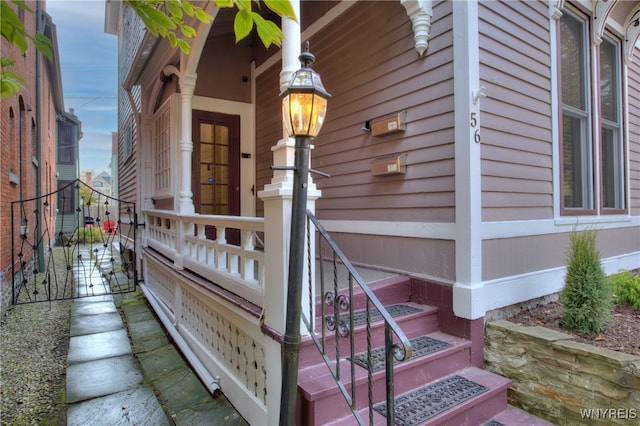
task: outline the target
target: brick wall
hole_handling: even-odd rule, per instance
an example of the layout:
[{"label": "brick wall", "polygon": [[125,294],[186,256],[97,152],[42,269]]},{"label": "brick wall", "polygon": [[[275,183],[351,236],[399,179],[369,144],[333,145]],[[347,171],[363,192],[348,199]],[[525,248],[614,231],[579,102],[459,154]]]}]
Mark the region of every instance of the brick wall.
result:
[{"label": "brick wall", "polygon": [[[55,185],[55,109],[49,93],[52,89],[48,81],[44,61],[40,59],[43,79],[37,82],[36,63],[40,56],[30,41],[27,51],[23,55],[15,46],[0,38],[2,56],[14,60],[15,64],[9,69],[23,78],[26,86],[16,94],[0,102],[0,270],[0,317],[4,314],[9,302],[11,291],[12,264],[16,261],[17,255],[12,249],[12,202],[36,197],[37,186],[37,170],[41,169],[41,192]],[[36,224],[34,208],[30,207],[20,210],[16,204],[14,208],[13,231],[13,241],[20,241],[19,230],[21,215],[28,219],[30,228]],[[33,13],[24,11],[21,16],[25,30],[28,34],[36,34],[36,12],[37,6],[35,1],[26,1],[27,5],[32,9]],[[42,156],[37,157],[36,145],[38,130],[40,134]],[[41,103],[36,100],[36,86],[41,85]],[[37,122],[37,110],[40,106],[41,123]],[[29,261],[29,254],[25,253],[24,261]],[[49,224],[52,220],[45,216]]]}]

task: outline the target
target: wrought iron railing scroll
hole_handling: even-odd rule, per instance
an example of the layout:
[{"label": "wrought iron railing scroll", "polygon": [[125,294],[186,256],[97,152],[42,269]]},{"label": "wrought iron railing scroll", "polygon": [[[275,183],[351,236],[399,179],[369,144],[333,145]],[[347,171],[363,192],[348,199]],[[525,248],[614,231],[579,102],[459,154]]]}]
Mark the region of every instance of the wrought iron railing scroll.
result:
[{"label": "wrought iron railing scroll", "polygon": [[[322,299],[318,316],[322,322],[316,327],[313,320],[303,315],[303,320],[313,340],[359,424],[365,426],[364,411],[368,416],[368,425],[374,424],[374,408],[373,363],[372,354],[373,348],[372,323],[384,321],[385,367],[387,425],[394,425],[394,360],[403,361],[411,358],[412,350],[409,340],[392,317],[320,223],[311,211],[307,211],[307,251],[310,247],[312,232],[318,231],[317,254],[320,260],[319,273],[319,289]],[[355,328],[362,325],[356,325],[353,305],[355,285],[359,287],[364,295],[364,325],[366,332],[366,343],[367,387],[367,406],[359,399],[356,372],[359,367],[355,360],[356,349]],[[331,263],[332,277],[333,284],[327,289],[323,264],[327,260]],[[338,277],[339,268],[344,268],[348,275],[348,286],[342,289]],[[309,259],[309,285],[314,282],[311,278],[311,263],[314,259]],[[342,379],[345,371],[349,374],[348,380]],[[347,348],[343,348],[343,342],[348,338]],[[310,309],[316,301],[309,300]]]}]

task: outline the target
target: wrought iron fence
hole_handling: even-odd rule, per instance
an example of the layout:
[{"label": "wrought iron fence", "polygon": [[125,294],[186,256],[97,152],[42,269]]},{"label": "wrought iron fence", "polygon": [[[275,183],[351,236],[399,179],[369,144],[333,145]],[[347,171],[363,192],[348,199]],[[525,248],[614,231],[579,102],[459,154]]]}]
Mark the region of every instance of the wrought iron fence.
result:
[{"label": "wrought iron fence", "polygon": [[[354,333],[356,327],[364,327],[366,338],[366,350],[364,354],[367,377],[366,414],[370,425],[374,424],[374,385],[373,381],[374,361],[372,338],[372,322],[384,321],[384,354],[387,418],[387,425],[394,425],[394,360],[403,361],[411,358],[412,350],[410,342],[391,315],[312,213],[307,210],[307,249],[310,253],[312,231],[318,231],[317,254],[320,260],[319,289],[322,300],[319,313],[320,323],[316,326],[313,319],[303,315],[303,320],[313,340],[360,426],[366,424],[362,414],[363,403],[358,401],[356,372],[361,363],[357,363],[355,354],[356,340]],[[354,287],[359,287],[365,297],[364,309],[354,313]],[[322,264],[327,261],[331,263],[332,274],[330,286],[326,282],[324,268]],[[346,286],[338,280],[338,267],[346,269],[348,276]],[[308,259],[309,285],[311,284],[312,259]],[[316,302],[309,297],[309,312],[314,312],[313,306]],[[343,377],[343,371],[349,371],[347,381]]]},{"label": "wrought iron fence", "polygon": [[134,255],[136,223],[135,204],[100,193],[79,180],[75,180],[61,187],[56,191],[39,197],[11,202],[12,292],[11,304],[17,304],[69,299],[87,296],[135,291],[137,283],[137,275]]}]

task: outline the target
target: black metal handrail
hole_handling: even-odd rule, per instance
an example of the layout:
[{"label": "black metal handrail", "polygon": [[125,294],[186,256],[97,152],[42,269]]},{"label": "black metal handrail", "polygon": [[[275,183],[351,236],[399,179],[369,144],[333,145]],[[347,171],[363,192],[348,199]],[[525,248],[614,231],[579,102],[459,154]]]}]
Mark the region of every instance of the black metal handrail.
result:
[{"label": "black metal handrail", "polygon": [[[302,319],[350,408],[360,425],[366,424],[360,413],[360,409],[356,399],[356,386],[355,337],[351,331],[354,330],[354,308],[352,303],[354,292],[354,283],[359,286],[366,297],[365,310],[366,338],[367,394],[369,424],[373,425],[373,383],[371,322],[384,320],[385,345],[386,412],[387,425],[394,425],[394,360],[403,361],[411,358],[412,350],[409,340],[387,310],[310,210],[307,210],[307,249],[310,253],[312,223],[319,234],[317,255],[320,260],[320,293],[322,297],[320,317],[323,320],[319,337],[312,320],[303,315]],[[323,262],[330,257],[333,267],[333,288],[325,291],[325,282]],[[348,288],[340,291],[338,281],[338,264],[342,264],[348,273]],[[350,378],[350,390],[341,379],[342,363],[349,363]],[[348,337],[350,357],[342,359],[340,339]],[[313,307],[315,302],[311,296],[313,292],[309,290],[309,312],[314,312]],[[312,286],[311,271],[312,260],[309,255],[309,285]],[[331,253],[325,258],[323,247],[326,243]],[[327,353],[334,350],[335,360]],[[376,319],[372,320],[373,311],[377,311]]]}]

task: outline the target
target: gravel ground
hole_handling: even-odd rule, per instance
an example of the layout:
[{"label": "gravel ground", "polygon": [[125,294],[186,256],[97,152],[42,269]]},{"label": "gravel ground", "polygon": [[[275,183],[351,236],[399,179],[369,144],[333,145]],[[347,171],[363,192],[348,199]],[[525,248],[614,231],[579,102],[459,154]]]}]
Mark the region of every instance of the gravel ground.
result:
[{"label": "gravel ground", "polygon": [[[0,322],[0,426],[47,425],[66,425],[66,374],[72,302],[68,300],[16,305],[8,310]],[[52,249],[53,261],[49,264],[60,278],[67,275],[65,255],[62,248],[56,247]],[[20,299],[26,300],[27,291]]]},{"label": "gravel ground", "polygon": [[26,305],[18,305],[9,311],[0,328],[0,425],[66,425],[65,383],[66,379],[67,355],[69,344],[70,312],[71,301],[57,301],[50,304],[45,302]]}]

